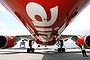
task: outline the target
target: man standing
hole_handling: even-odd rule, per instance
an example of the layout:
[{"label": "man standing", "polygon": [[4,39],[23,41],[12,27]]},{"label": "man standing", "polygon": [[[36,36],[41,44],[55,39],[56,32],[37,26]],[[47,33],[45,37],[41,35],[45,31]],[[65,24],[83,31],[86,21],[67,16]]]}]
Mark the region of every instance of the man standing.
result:
[{"label": "man standing", "polygon": [[83,44],[81,44],[80,47],[81,48],[83,57],[88,57],[86,53],[85,48]]}]

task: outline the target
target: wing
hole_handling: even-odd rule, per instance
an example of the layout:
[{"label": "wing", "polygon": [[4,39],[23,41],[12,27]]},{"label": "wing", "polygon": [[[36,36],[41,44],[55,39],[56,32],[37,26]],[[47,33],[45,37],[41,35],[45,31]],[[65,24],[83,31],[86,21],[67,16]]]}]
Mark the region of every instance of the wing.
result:
[{"label": "wing", "polygon": [[17,40],[19,38],[23,38],[27,40],[33,40],[34,38],[30,35],[19,35],[15,36],[11,36],[13,37]]},{"label": "wing", "polygon": [[77,35],[59,35],[57,38],[57,40],[62,40],[67,41],[69,39],[75,40],[74,41],[78,38]]}]

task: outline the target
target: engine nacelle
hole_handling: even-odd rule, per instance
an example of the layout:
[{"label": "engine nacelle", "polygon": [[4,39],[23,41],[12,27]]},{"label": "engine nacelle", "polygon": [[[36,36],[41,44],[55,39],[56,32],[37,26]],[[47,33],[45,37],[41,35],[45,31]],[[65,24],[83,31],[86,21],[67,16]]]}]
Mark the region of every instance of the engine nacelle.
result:
[{"label": "engine nacelle", "polygon": [[16,42],[12,37],[8,36],[0,36],[0,48],[4,49],[2,48],[8,48],[13,47],[16,43]]},{"label": "engine nacelle", "polygon": [[86,36],[87,35],[80,37],[76,40],[76,43],[79,45],[84,44],[85,46],[85,48],[90,48],[90,35]]}]

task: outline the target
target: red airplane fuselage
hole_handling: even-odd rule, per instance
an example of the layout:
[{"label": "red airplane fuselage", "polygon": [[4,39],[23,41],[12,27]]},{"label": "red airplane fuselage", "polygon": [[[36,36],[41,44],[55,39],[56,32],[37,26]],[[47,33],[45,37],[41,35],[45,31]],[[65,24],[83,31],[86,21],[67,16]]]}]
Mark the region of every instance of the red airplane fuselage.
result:
[{"label": "red airplane fuselage", "polygon": [[9,11],[13,12],[13,15],[16,15],[24,25],[30,32],[33,37],[38,44],[50,45],[55,44],[57,40],[56,41],[57,36],[56,36],[57,34],[62,32],[70,21],[75,12],[78,11],[83,4],[86,0],[1,0],[1,2]]}]

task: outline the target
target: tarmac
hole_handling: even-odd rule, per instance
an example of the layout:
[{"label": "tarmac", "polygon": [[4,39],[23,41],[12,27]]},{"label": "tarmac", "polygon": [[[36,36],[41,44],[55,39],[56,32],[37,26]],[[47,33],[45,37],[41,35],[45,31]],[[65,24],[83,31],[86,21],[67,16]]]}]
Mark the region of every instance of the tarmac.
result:
[{"label": "tarmac", "polygon": [[90,54],[90,50],[86,50],[87,52],[87,54],[89,57],[83,57],[80,49],[67,49],[65,53],[58,53],[57,51],[51,50],[35,50],[35,52],[33,53],[26,53],[26,49],[0,49],[0,60],[90,60]]}]

